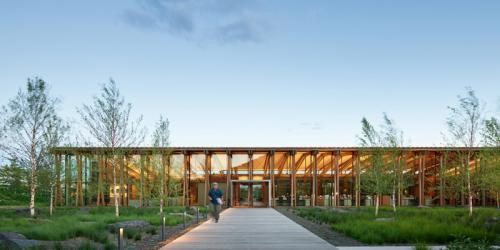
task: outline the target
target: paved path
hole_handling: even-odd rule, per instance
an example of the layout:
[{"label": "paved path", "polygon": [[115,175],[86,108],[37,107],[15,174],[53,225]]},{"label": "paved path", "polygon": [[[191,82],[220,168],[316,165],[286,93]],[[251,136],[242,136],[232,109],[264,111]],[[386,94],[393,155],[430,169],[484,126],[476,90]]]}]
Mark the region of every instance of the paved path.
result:
[{"label": "paved path", "polygon": [[334,249],[336,248],[275,210],[271,208],[231,208],[224,211],[221,215],[219,223],[208,221],[190,231],[162,248],[163,249],[219,249],[268,249],[313,250]]}]

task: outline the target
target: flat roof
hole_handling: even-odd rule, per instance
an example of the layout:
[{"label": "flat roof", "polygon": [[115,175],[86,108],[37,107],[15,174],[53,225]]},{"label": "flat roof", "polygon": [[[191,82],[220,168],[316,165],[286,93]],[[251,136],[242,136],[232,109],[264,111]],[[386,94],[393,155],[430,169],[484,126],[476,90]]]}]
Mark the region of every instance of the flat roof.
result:
[{"label": "flat roof", "polygon": [[[469,150],[478,151],[486,149],[495,150],[500,150],[500,147],[474,147],[470,148],[464,147],[400,147],[396,148],[386,147],[118,147],[114,150],[130,154],[139,154],[143,153],[150,154],[161,151],[165,152],[180,153],[188,152],[193,153],[246,153],[250,152],[255,153],[278,152],[291,152],[295,151],[306,152],[318,151],[325,152],[351,152],[381,150],[391,150],[396,149],[402,151],[420,152],[427,151],[464,151]],[[55,147],[50,149],[50,152],[54,154],[74,154],[76,153],[87,154],[109,152],[113,149],[109,147]]]}]

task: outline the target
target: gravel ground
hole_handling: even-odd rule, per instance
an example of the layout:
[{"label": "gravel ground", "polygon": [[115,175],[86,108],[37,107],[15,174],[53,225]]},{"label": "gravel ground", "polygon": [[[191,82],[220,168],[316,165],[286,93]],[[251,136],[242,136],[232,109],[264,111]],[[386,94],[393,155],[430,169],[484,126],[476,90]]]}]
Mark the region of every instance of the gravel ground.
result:
[{"label": "gravel ground", "polygon": [[366,245],[356,240],[335,231],[331,229],[331,227],[327,224],[318,224],[301,217],[295,214],[291,208],[285,207],[275,207],[276,210],[302,226],[326,241],[335,246],[364,246]]},{"label": "gravel ground", "polygon": [[165,228],[165,236],[166,240],[161,241],[161,227],[158,227],[157,234],[153,235],[148,235],[140,241],[128,241],[125,246],[125,249],[130,249],[151,250],[155,250],[160,248],[176,238],[182,235],[191,229],[207,220],[204,218],[200,217],[198,224],[196,218],[192,219],[192,220],[186,223],[186,227],[182,224]]}]

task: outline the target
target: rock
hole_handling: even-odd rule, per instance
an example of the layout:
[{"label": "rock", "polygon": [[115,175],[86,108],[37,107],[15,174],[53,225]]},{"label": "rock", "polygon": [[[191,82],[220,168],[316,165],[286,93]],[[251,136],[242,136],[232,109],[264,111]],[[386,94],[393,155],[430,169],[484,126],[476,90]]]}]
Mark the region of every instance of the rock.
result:
[{"label": "rock", "polygon": [[492,218],[488,218],[485,222],[485,227],[489,229],[491,229],[497,226],[500,222],[500,218],[496,217],[490,217]]},{"label": "rock", "polygon": [[135,220],[131,221],[126,221],[118,222],[114,224],[110,224],[109,227],[110,229],[123,228],[127,228],[142,229],[150,227],[150,223],[146,221],[140,220]]},{"label": "rock", "polygon": [[[17,208],[19,209],[15,209],[15,211],[17,215],[26,216],[30,216],[30,209],[28,208]],[[35,215],[39,215],[40,213],[40,209],[36,208],[35,209]]]},{"label": "rock", "polygon": [[394,218],[376,218],[375,221],[393,221],[396,219]]},{"label": "rock", "polygon": [[7,249],[25,249],[37,247],[42,246],[41,242],[40,242],[36,240],[31,240],[27,239],[24,235],[12,232],[0,232],[0,247]]},{"label": "rock", "polygon": [[90,212],[90,208],[88,207],[82,207],[79,209],[80,213],[88,214]]}]

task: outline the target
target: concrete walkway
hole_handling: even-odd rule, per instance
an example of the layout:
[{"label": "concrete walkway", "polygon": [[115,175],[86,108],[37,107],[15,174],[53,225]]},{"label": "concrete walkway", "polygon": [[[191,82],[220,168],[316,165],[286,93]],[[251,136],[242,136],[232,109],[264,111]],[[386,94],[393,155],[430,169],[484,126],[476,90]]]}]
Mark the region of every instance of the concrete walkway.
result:
[{"label": "concrete walkway", "polygon": [[269,249],[312,250],[337,249],[317,236],[275,210],[271,208],[231,208],[224,211],[221,215],[219,223],[208,221],[190,231],[163,247],[162,249],[253,249]]}]

